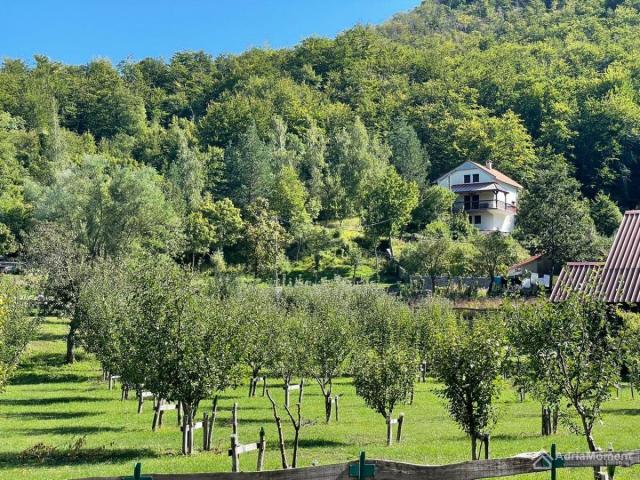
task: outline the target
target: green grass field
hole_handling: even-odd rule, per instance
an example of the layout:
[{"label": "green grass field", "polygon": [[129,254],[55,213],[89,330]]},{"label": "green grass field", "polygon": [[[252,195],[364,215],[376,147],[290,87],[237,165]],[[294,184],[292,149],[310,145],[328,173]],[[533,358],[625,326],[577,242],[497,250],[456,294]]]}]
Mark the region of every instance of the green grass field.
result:
[{"label": "green grass field", "polygon": [[[221,395],[219,419],[214,434],[214,452],[197,452],[189,458],[179,455],[180,433],[173,413],[167,414],[163,430],[151,433],[152,414],[149,401],[143,414],[137,416],[135,400],[120,402],[118,389],[111,392],[101,380],[98,363],[80,354],[80,361],[70,367],[63,364],[65,321],[50,318],[42,326],[37,339],[32,345],[11,385],[0,396],[0,479],[63,479],[105,475],[130,475],[135,461],[142,461],[144,473],[230,471],[230,460],[226,453],[230,432],[230,407],[234,401],[239,401],[239,434],[241,442],[256,441],[261,425],[267,430],[266,468],[273,469],[280,467],[275,428],[268,400],[259,396],[252,399],[246,398],[246,387]],[[306,389],[303,411],[305,425],[301,431],[300,464],[305,466],[354,460],[362,449],[369,458],[390,459],[425,464],[449,463],[468,460],[470,443],[448,416],[443,403],[434,393],[437,384],[418,384],[414,404],[400,407],[407,417],[403,443],[388,447],[384,446],[385,426],[383,418],[368,409],[356,395],[348,379],[340,379],[335,392],[341,395],[339,424],[324,425],[321,394],[318,387],[311,385]],[[548,448],[553,440],[561,451],[586,451],[584,440],[562,428],[552,439],[539,436],[539,405],[531,401],[520,403],[512,390],[506,390],[499,403],[499,419],[493,433],[492,456],[496,458]],[[596,428],[596,440],[605,449],[611,441],[616,449],[640,448],[640,400],[630,400],[629,389],[624,389],[620,400],[611,400],[606,406],[603,423]],[[560,479],[593,478],[588,468],[580,471],[560,470]],[[640,467],[618,470],[616,479],[640,479]],[[241,457],[241,469],[255,470],[255,454],[249,453]],[[287,419],[286,436],[292,439],[292,430]],[[195,444],[199,446],[202,434],[196,431]],[[281,401],[282,393],[279,389],[275,394]],[[535,478],[547,478],[547,472]]]}]

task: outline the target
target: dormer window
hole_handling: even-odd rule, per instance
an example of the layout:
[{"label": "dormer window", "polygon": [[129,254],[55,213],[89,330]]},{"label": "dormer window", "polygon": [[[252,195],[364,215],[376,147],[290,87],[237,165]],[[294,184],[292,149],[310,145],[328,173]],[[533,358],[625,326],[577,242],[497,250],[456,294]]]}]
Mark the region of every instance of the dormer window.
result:
[{"label": "dormer window", "polygon": [[464,175],[464,183],[467,184],[471,183],[471,175]]},{"label": "dormer window", "polygon": [[473,183],[479,183],[479,174],[473,174]]}]

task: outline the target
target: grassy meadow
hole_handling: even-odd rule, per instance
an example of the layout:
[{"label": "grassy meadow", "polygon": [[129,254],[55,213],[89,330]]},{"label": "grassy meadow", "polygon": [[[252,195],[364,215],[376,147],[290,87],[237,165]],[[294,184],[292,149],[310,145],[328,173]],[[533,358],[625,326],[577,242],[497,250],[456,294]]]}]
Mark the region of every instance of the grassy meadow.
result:
[{"label": "grassy meadow", "polygon": [[[0,397],[0,479],[64,479],[108,475],[131,475],[135,461],[142,461],[144,473],[230,471],[230,460],[227,454],[230,431],[230,408],[234,401],[239,401],[239,434],[241,443],[257,441],[259,428],[264,425],[267,433],[266,469],[279,469],[279,455],[276,444],[277,436],[268,400],[260,396],[248,400],[246,386],[222,395],[219,402],[219,415],[214,432],[213,451],[196,453],[189,458],[179,455],[181,437],[174,412],[166,413],[164,427],[157,433],[151,432],[151,401],[140,416],[136,414],[136,400],[120,401],[120,390],[109,391],[101,377],[98,363],[80,352],[79,361],[71,367],[63,364],[65,321],[49,317],[44,324],[8,388]],[[335,389],[340,396],[340,423],[324,424],[322,398],[317,385],[308,384],[303,405],[304,426],[301,432],[299,464],[303,466],[355,460],[360,450],[365,450],[368,458],[390,459],[423,464],[453,463],[469,459],[469,441],[447,414],[444,402],[435,395],[437,384],[417,384],[414,404],[399,408],[406,416],[403,442],[389,447],[385,446],[385,426],[383,418],[366,407],[354,391],[348,378],[337,382]],[[562,426],[554,437],[542,438],[539,434],[539,404],[530,400],[520,403],[515,392],[507,388],[498,404],[499,420],[493,431],[492,457],[497,458],[549,448],[556,441],[560,452],[586,451],[585,441]],[[611,400],[606,406],[602,424],[596,427],[596,440],[604,449],[611,442],[616,449],[640,448],[640,399],[631,400],[629,390],[624,388],[620,399]],[[592,478],[590,469],[560,470],[561,479]],[[640,467],[619,470],[616,479],[640,479]],[[241,468],[246,471],[256,469],[254,452],[241,456]],[[283,409],[281,409],[287,439],[291,441],[293,431]],[[195,436],[195,446],[199,449],[202,434],[199,430]],[[274,389],[275,397],[282,401],[282,390]],[[544,472],[536,478],[547,478]]]}]

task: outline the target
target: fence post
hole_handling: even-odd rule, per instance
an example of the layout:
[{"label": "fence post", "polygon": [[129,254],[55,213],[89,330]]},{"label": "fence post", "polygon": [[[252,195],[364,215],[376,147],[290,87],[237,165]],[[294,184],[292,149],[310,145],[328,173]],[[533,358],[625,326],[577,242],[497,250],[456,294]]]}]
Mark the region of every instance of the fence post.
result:
[{"label": "fence post", "polygon": [[212,414],[209,423],[207,439],[207,450],[211,450],[212,439],[215,422],[217,415],[217,405],[218,397],[217,394],[214,398],[212,408]]},{"label": "fence post", "polygon": [[386,420],[387,424],[387,446],[390,446],[392,443],[392,429],[391,416],[389,415]]},{"label": "fence post", "polygon": [[237,417],[237,411],[238,405],[235,401],[232,410],[232,433],[236,436],[238,432]]},{"label": "fence post", "polygon": [[484,437],[483,442],[484,440],[485,454],[485,458],[486,460],[490,459],[490,434],[486,434]]},{"label": "fence post", "polygon": [[263,380],[262,397],[266,396],[265,395],[265,394],[267,386],[267,376],[265,375],[263,375]]},{"label": "fence post", "polygon": [[152,430],[153,432],[157,431],[159,418],[160,416],[160,407],[162,403],[162,399],[158,397],[157,399],[154,399],[154,415],[152,423]]},{"label": "fence post", "polygon": [[257,471],[261,471],[263,470],[266,445],[265,438],[265,432],[262,426],[260,432],[260,437],[258,449]]},{"label": "fence post", "polygon": [[232,472],[239,472],[239,456],[237,450],[238,443],[237,442],[237,435],[232,433],[231,438],[231,448],[232,468]]},{"label": "fence post", "polygon": [[285,393],[285,399],[284,403],[285,407],[289,407],[289,386],[288,382],[287,382],[284,387]]},{"label": "fence post", "polygon": [[[616,467],[614,466],[607,466],[607,468],[608,480],[614,480],[615,473]],[[609,444],[608,452],[613,452],[613,448],[612,444]]]},{"label": "fence post", "polygon": [[335,421],[338,422],[339,420],[338,402],[339,398],[336,394],[334,399],[335,405]]},{"label": "fence post", "polygon": [[205,411],[203,415],[203,420],[202,424],[203,428],[203,450],[206,451],[208,450],[208,437],[209,423],[209,419],[208,415]]},{"label": "fence post", "polygon": [[404,413],[400,413],[398,420],[397,438],[397,442],[400,442],[401,440],[402,430],[404,419]]}]

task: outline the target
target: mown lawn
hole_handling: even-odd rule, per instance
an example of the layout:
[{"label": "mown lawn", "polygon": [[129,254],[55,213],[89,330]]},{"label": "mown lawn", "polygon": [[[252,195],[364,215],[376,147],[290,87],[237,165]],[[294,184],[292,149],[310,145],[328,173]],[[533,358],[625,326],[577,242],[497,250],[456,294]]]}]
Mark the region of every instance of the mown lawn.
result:
[{"label": "mown lawn", "polygon": [[[0,397],[0,479],[62,479],[106,475],[130,475],[135,461],[142,461],[144,473],[230,471],[230,460],[226,453],[230,432],[230,407],[235,400],[239,401],[239,433],[241,442],[255,441],[262,425],[267,431],[266,468],[279,468],[275,429],[268,399],[259,397],[246,399],[246,387],[221,395],[219,420],[214,435],[214,451],[197,453],[188,458],[179,455],[180,435],[173,412],[166,415],[165,425],[160,432],[152,433],[150,428],[152,415],[149,402],[143,414],[137,416],[135,400],[120,402],[118,390],[110,391],[101,379],[97,362],[80,355],[80,361],[71,367],[63,365],[65,322],[57,319],[47,319],[12,383]],[[313,384],[306,389],[303,412],[306,424],[301,431],[300,465],[305,466],[354,460],[362,449],[369,458],[391,459],[426,464],[452,463],[468,459],[470,447],[466,437],[449,418],[443,403],[433,392],[438,387],[432,383],[418,384],[414,404],[400,408],[407,416],[403,443],[388,448],[384,445],[385,427],[383,418],[369,410],[355,394],[348,379],[341,379],[335,390],[340,396],[341,423],[324,425],[320,390]],[[499,421],[493,432],[492,457],[501,457],[548,448],[554,440],[561,451],[585,451],[584,441],[564,428],[553,438],[539,437],[539,406],[531,401],[520,403],[512,390],[506,390],[499,404]],[[630,400],[629,389],[624,389],[621,398],[607,403],[603,424],[597,427],[596,439],[604,449],[611,442],[617,449],[640,448],[640,400]],[[617,471],[616,479],[640,479],[640,467]],[[562,479],[592,478],[590,470],[559,472]],[[242,470],[255,470],[255,455],[251,453],[240,458]],[[292,430],[287,420],[286,438],[292,439]],[[199,447],[202,435],[197,431],[195,442]],[[282,400],[282,393],[279,389],[274,395]],[[547,472],[536,478],[547,478]]]}]

